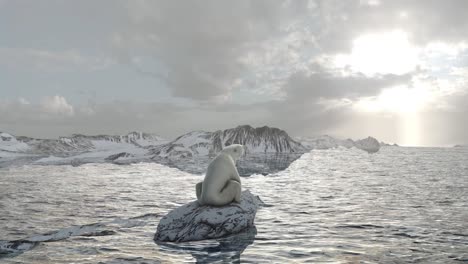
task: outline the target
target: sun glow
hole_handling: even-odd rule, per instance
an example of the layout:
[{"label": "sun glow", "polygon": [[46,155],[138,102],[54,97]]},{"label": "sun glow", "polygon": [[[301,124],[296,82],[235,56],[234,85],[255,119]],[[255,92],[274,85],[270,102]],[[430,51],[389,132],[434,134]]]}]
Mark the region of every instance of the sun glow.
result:
[{"label": "sun glow", "polygon": [[335,60],[336,67],[350,67],[353,71],[362,73],[369,76],[377,74],[403,74],[411,71],[415,69],[418,63],[419,50],[410,44],[407,33],[399,30],[389,32],[363,35],[354,40],[352,50],[350,54],[342,54],[337,56]]},{"label": "sun glow", "polygon": [[419,113],[415,112],[410,113],[402,113],[398,116],[399,122],[399,136],[401,139],[400,144],[408,146],[419,146],[422,141],[423,134],[421,130],[420,117]]},{"label": "sun glow", "polygon": [[430,97],[430,92],[423,88],[409,88],[406,86],[402,85],[383,90],[378,96],[362,98],[355,104],[356,110],[367,112],[376,112],[399,113],[412,113],[420,111],[423,108]]},{"label": "sun glow", "polygon": [[430,91],[423,86],[416,88],[410,88],[402,85],[383,90],[378,96],[374,97],[363,98],[354,104],[356,110],[366,112],[390,114],[394,116],[399,120],[398,129],[399,136],[401,140],[399,144],[417,146],[422,142],[422,138],[420,117],[420,113],[431,98]]}]

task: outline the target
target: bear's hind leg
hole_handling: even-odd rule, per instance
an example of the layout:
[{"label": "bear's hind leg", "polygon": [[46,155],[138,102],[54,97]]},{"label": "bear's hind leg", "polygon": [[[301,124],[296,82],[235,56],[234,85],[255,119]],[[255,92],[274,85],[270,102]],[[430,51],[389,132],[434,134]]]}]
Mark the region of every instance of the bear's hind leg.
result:
[{"label": "bear's hind leg", "polygon": [[202,188],[203,182],[200,182],[196,184],[196,192],[197,200],[200,201],[200,199],[202,192]]},{"label": "bear's hind leg", "polygon": [[241,186],[237,181],[233,181],[237,183],[238,183],[239,188],[238,188],[235,196],[234,199],[235,202],[240,203],[241,201]]},{"label": "bear's hind leg", "polygon": [[217,200],[217,204],[220,205],[225,205],[230,203],[233,201],[240,202],[241,186],[242,185],[238,182],[233,180],[229,180],[226,185],[221,191]]}]

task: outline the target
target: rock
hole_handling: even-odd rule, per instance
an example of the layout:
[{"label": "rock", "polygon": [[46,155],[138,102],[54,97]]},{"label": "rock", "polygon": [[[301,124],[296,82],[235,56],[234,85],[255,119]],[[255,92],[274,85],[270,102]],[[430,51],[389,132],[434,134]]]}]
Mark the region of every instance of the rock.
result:
[{"label": "rock", "polygon": [[241,203],[232,203],[228,205],[220,207],[208,206],[201,206],[198,201],[194,201],[173,210],[161,219],[154,237],[155,242],[181,242],[220,238],[241,232],[254,226],[254,221],[257,210],[263,203],[258,196],[254,195],[247,190],[242,192],[241,199]]},{"label": "rock", "polygon": [[351,139],[348,138],[348,139],[341,141],[341,146],[342,146],[349,149],[353,147],[355,144],[355,142]]},{"label": "rock", "polygon": [[369,153],[374,153],[379,151],[380,147],[381,147],[379,142],[374,138],[373,137],[370,137],[363,139],[355,142],[355,147],[363,150],[368,152]]},{"label": "rock", "polygon": [[109,157],[105,158],[105,161],[114,161],[120,158],[134,157],[132,156],[135,156],[131,154],[126,152],[122,152],[120,153],[115,154],[108,156]]}]

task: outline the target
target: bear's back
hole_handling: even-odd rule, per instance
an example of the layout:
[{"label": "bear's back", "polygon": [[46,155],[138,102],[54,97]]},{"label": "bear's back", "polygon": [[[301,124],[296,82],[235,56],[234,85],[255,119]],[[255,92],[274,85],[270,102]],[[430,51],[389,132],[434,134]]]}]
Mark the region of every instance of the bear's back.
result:
[{"label": "bear's back", "polygon": [[229,180],[230,176],[235,168],[235,164],[230,156],[224,153],[220,153],[216,158],[212,160],[207,169],[205,180],[211,181],[215,180],[216,181],[226,182],[225,181]]}]

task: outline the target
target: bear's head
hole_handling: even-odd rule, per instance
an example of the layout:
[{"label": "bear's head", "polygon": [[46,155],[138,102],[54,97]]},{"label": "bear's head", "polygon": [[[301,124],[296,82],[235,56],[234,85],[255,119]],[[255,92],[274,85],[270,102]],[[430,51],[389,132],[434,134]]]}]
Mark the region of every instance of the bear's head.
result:
[{"label": "bear's head", "polygon": [[241,156],[243,156],[245,152],[244,146],[239,144],[234,144],[227,146],[220,152],[230,155],[233,159],[234,161],[238,160]]}]

